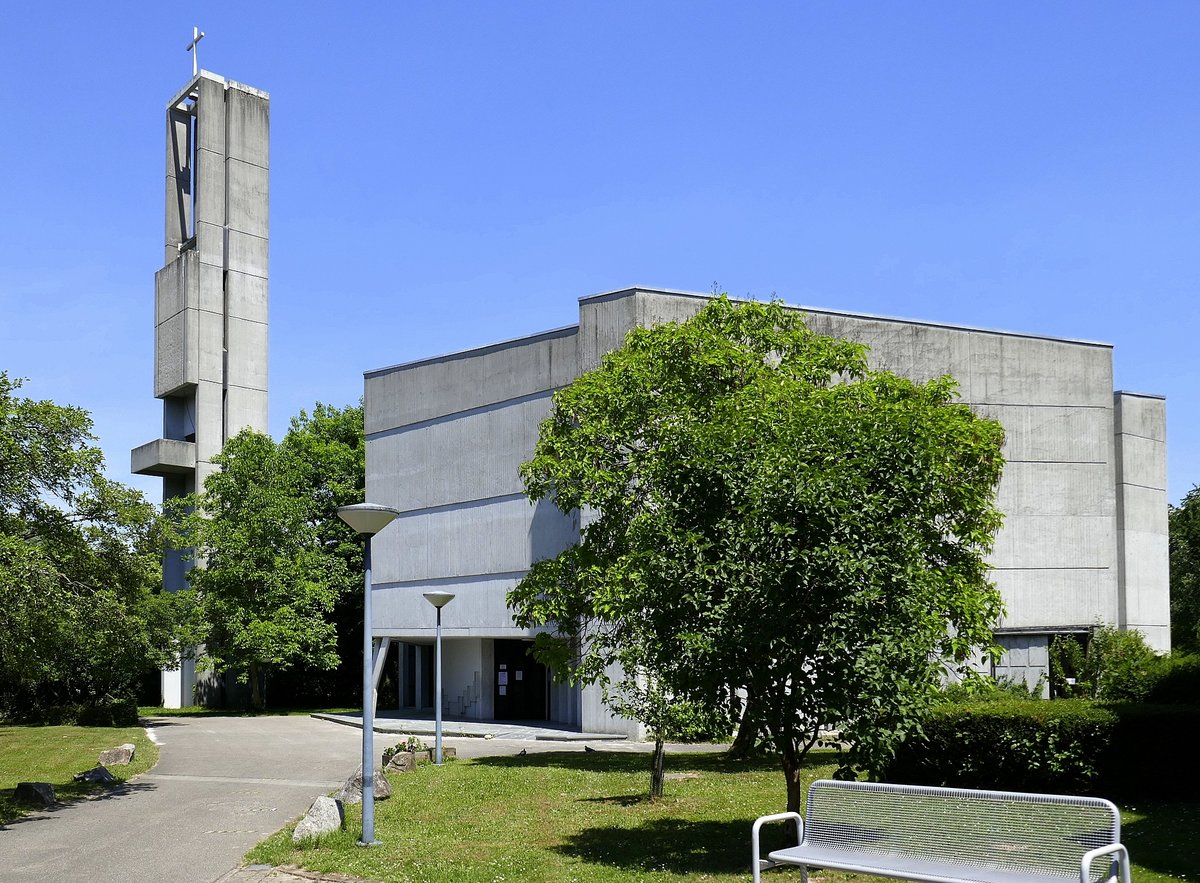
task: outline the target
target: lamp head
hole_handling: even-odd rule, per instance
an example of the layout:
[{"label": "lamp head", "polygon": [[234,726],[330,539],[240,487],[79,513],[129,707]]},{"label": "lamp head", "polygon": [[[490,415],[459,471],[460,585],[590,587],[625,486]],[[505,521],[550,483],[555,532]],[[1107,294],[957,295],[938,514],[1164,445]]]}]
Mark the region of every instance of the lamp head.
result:
[{"label": "lamp head", "polygon": [[455,597],[454,593],[439,591],[423,592],[423,597],[436,608],[440,609],[450,602]]},{"label": "lamp head", "polygon": [[396,509],[378,504],[368,503],[362,503],[337,508],[337,515],[358,534],[366,536],[373,536],[379,532],[400,514]]}]

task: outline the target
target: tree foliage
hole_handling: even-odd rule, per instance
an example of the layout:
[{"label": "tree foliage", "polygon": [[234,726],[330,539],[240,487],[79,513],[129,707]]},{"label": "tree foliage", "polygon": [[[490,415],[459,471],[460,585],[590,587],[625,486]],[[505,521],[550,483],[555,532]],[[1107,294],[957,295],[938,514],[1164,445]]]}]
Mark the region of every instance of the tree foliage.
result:
[{"label": "tree foliage", "polygon": [[824,726],[837,726],[848,744],[842,771],[878,774],[935,695],[945,664],[963,664],[978,647],[993,648],[990,628],[1003,609],[985,561],[1002,518],[993,501],[1002,466],[1002,428],[958,403],[956,383],[948,376],[920,384],[867,366],[865,346],[816,334],[780,303],[734,305],[720,296],[690,321],[633,330],[623,346],[558,394],[522,476],[530,498],[552,497],[560,509],[585,512],[581,543],[535,566],[509,596],[518,624],[552,629],[537,642],[542,657],[584,681],[606,681],[606,670],[629,653],[672,694],[738,714],[747,695],[758,726],[782,756],[791,809],[800,804],[800,762]]},{"label": "tree foliage", "polygon": [[137,491],[105,478],[103,456],[94,443],[91,418],[83,409],[25,398],[17,393],[23,384],[0,370],[0,597],[0,707],[12,713],[34,714],[46,706],[96,702],[107,697],[129,697],[146,669],[170,664],[179,648],[175,633],[176,601],[160,593],[162,533],[157,509]]},{"label": "tree foliage", "polygon": [[1200,652],[1200,486],[1195,486],[1185,496],[1178,507],[1170,507],[1168,518],[1169,536],[1170,596],[1171,637],[1173,647],[1184,652]]},{"label": "tree foliage", "polygon": [[215,461],[220,469],[206,479],[203,492],[182,500],[193,511],[183,516],[178,545],[192,547],[199,565],[188,573],[196,593],[202,626],[195,639],[204,645],[200,667],[233,674],[249,685],[251,705],[262,708],[266,675],[300,665],[312,670],[330,670],[338,666],[338,630],[332,617],[340,599],[356,597],[362,574],[361,548],[351,531],[336,518],[336,507],[362,500],[363,454],[361,408],[338,409],[318,404],[311,416],[301,411],[280,444],[263,434],[246,429],[230,440]]}]

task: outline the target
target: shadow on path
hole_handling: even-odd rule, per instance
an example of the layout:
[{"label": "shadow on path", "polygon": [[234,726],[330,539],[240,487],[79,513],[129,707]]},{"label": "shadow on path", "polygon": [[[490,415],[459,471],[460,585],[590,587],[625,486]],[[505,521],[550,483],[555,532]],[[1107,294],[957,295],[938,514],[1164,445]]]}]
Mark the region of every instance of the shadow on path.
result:
[{"label": "shadow on path", "polygon": [[[0,834],[19,825],[33,822],[52,821],[62,814],[86,803],[127,797],[140,793],[156,790],[157,786],[151,782],[133,781],[115,785],[107,789],[88,793],[79,791],[75,782],[53,783],[56,795],[65,792],[59,802],[48,808],[32,808],[27,805],[15,802],[10,796],[0,797],[0,819],[10,819],[0,826]],[[29,813],[16,818],[12,818],[18,813]]]}]

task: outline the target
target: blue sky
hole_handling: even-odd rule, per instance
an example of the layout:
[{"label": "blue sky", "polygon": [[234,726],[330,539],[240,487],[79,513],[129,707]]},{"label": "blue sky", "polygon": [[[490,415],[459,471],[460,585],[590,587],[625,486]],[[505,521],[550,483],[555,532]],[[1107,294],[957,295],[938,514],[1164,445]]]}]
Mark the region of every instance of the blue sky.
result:
[{"label": "blue sky", "polygon": [[1170,496],[1175,501],[1200,480],[1200,373],[1196,361],[1200,222],[1200,3],[675,3],[661,2],[46,4],[7,7],[0,46],[0,367],[28,379],[26,393],[90,409],[113,475],[158,495],[159,481],[128,476],[128,450],[158,435],[162,406],[152,397],[153,275],[162,262],[163,106],[191,75],[185,44],[199,24],[201,66],[272,94],[270,426],[278,437],[299,408],[357,401],[364,370],[573,323],[579,296],[635,284],[786,299],[793,303],[1115,343],[1115,386],[1168,396]]}]

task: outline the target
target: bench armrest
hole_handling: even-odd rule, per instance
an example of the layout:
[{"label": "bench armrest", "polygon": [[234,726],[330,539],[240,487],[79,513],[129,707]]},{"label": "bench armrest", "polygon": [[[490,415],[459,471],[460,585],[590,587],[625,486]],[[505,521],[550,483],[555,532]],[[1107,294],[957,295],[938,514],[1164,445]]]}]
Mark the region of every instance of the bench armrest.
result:
[{"label": "bench armrest", "polygon": [[[754,822],[752,829],[752,877],[753,883],[760,883],[760,874],[763,864],[760,858],[760,851],[759,836],[761,827],[766,823],[791,819],[795,821],[797,836],[797,843],[803,842],[803,828],[804,824],[802,816],[798,813],[789,811],[760,817]],[[1130,883],[1127,879],[1124,883]]]},{"label": "bench armrest", "polygon": [[[1116,843],[1090,850],[1081,859],[1080,883],[1091,883],[1091,865],[1095,859],[1105,856],[1116,855],[1119,866],[1119,872],[1122,883],[1131,883],[1131,876],[1128,851],[1122,844]],[[1106,879],[1112,881],[1114,877],[1110,874]]]}]

